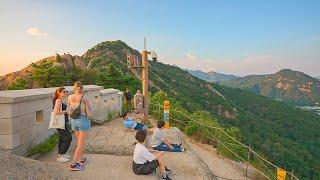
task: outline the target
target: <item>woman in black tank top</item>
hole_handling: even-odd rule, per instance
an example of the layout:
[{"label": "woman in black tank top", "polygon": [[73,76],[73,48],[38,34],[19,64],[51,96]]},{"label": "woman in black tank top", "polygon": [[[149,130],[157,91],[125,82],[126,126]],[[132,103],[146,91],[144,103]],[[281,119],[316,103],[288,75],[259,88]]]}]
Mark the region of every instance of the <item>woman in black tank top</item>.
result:
[{"label": "woman in black tank top", "polygon": [[71,160],[69,159],[71,156],[66,154],[70,146],[72,140],[72,136],[69,129],[68,122],[69,122],[67,112],[67,107],[66,103],[64,103],[63,99],[67,94],[67,92],[64,87],[61,87],[56,90],[54,95],[53,100],[54,113],[57,114],[64,114],[65,120],[65,129],[57,129],[58,135],[59,135],[58,150],[58,154],[57,161],[60,162],[67,162]]}]

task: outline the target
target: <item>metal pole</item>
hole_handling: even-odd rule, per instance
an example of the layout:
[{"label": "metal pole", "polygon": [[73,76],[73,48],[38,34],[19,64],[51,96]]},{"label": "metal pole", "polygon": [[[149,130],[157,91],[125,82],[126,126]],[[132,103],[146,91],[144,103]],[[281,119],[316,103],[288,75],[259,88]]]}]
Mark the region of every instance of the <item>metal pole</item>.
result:
[{"label": "metal pole", "polygon": [[160,107],[161,109],[160,104],[158,104],[158,109],[157,118],[161,119],[160,115],[161,115],[160,109],[161,111]]},{"label": "metal pole", "polygon": [[217,148],[217,152],[219,155],[219,148],[221,141],[221,129],[219,128],[218,142]]},{"label": "metal pole", "polygon": [[248,170],[249,166],[250,154],[251,150],[249,146],[248,148],[248,153],[246,165],[246,177],[248,177]]},{"label": "metal pole", "polygon": [[148,119],[148,52],[146,50],[146,38],[144,38],[144,50],[142,52],[142,84],[142,88],[144,100],[144,115],[143,119],[144,123],[146,123]]}]

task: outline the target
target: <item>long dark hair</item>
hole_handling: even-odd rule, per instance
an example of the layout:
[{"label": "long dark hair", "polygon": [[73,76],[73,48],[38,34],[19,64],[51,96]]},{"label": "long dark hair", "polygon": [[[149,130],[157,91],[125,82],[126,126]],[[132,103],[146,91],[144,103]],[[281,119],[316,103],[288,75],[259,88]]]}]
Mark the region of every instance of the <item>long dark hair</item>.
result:
[{"label": "long dark hair", "polygon": [[59,98],[60,93],[64,90],[66,89],[63,87],[59,87],[59,88],[55,90],[53,97],[53,108],[55,105],[56,100]]}]

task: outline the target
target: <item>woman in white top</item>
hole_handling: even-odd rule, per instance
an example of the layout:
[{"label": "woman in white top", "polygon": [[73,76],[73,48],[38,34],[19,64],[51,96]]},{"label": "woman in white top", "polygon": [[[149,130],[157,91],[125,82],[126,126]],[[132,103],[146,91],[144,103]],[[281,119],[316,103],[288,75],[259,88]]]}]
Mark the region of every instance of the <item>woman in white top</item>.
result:
[{"label": "woman in white top", "polygon": [[74,162],[70,167],[71,170],[76,171],[82,170],[85,168],[84,166],[87,160],[83,155],[84,150],[85,138],[89,129],[90,129],[90,122],[88,118],[92,118],[92,114],[90,106],[88,99],[84,97],[83,90],[83,84],[79,81],[77,81],[74,85],[75,94],[69,96],[68,99],[69,109],[69,113],[70,117],[71,115],[76,109],[80,107],[80,115],[77,117],[71,120],[71,127],[74,132],[75,130],[75,135],[77,139],[77,145],[76,149],[74,153]]}]

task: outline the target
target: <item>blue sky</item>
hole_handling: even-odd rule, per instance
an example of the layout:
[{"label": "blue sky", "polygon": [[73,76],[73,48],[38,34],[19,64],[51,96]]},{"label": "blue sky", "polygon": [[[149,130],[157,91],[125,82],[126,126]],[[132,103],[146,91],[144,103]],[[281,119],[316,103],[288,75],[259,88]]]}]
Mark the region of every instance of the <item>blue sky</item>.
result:
[{"label": "blue sky", "polygon": [[166,0],[158,1],[152,0],[138,1],[130,0],[90,1],[70,0],[66,1],[32,0],[1,0],[0,5],[0,75],[23,68],[31,62],[58,53],[68,52],[81,55],[89,48],[102,41],[121,39],[134,48],[141,50],[143,45],[143,37],[148,37],[148,48],[158,52],[160,60],[165,63],[178,65],[185,68],[198,69],[239,75],[273,73],[283,68],[290,68],[306,72],[311,75],[320,75],[320,1],[280,0],[251,1],[247,0],[173,1]]}]

